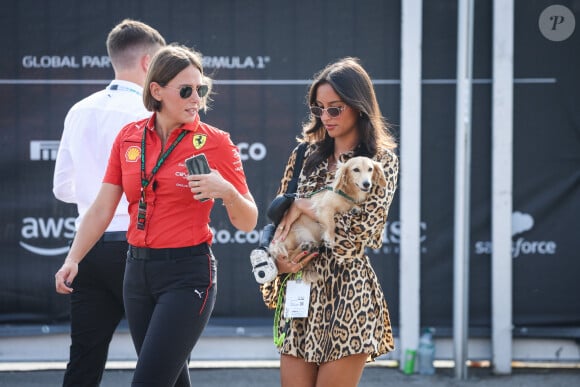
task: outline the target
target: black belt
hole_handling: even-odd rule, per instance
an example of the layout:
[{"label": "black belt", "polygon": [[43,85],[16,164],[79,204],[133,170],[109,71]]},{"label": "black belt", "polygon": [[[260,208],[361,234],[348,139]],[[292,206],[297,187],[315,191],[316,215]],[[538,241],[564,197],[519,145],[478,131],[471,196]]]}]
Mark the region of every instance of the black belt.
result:
[{"label": "black belt", "polygon": [[148,248],[129,245],[128,253],[130,257],[140,260],[164,260],[180,258],[191,256],[196,256],[208,254],[210,253],[210,249],[208,243],[204,243],[197,245],[188,247],[176,248]]},{"label": "black belt", "polygon": [[127,241],[126,236],[126,232],[124,231],[120,231],[118,232],[105,232],[100,239],[101,242],[125,242]]}]

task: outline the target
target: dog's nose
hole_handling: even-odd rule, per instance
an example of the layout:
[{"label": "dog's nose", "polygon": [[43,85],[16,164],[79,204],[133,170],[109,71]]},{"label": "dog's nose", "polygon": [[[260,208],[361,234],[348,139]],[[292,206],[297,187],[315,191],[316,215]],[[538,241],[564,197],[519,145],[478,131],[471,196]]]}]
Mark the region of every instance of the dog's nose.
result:
[{"label": "dog's nose", "polygon": [[365,181],[363,182],[363,186],[365,189],[369,189],[371,187],[371,183],[369,181]]}]

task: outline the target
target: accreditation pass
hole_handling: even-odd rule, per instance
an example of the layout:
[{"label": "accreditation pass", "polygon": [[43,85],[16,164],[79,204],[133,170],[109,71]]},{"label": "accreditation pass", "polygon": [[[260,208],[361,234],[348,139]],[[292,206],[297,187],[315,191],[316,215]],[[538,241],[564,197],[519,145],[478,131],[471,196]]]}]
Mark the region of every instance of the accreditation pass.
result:
[{"label": "accreditation pass", "polygon": [[300,279],[288,281],[286,289],[286,298],[284,308],[284,318],[300,318],[307,317],[308,315],[310,292],[310,283],[306,283]]}]

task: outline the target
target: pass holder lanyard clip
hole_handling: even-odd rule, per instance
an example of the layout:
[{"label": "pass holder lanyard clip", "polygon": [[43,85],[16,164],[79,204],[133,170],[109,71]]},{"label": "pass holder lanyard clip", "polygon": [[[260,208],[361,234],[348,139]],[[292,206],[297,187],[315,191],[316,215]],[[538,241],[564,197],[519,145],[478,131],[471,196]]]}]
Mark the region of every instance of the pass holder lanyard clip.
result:
[{"label": "pass holder lanyard clip", "polygon": [[308,317],[308,313],[310,301],[310,292],[311,284],[303,281],[302,272],[299,272],[296,278],[287,282],[286,289],[286,295],[284,307],[284,318],[288,319],[295,318],[303,318]]},{"label": "pass holder lanyard clip", "polygon": [[138,210],[136,226],[138,230],[143,230],[145,229],[147,213],[147,203],[145,199],[145,190],[153,180],[153,178],[168,156],[188,132],[184,129],[163,154],[161,154],[148,179],[145,172],[146,135],[147,131],[147,125],[145,125],[141,143],[141,195],[138,206]]},{"label": "pass holder lanyard clip", "polygon": [[[302,318],[308,316],[310,293],[310,284],[302,281],[302,270],[294,275],[287,274],[282,281],[279,289],[274,319],[273,332],[274,343],[278,348],[282,347],[293,318]],[[280,323],[283,318],[284,322],[283,332],[280,332]],[[291,276],[295,278],[290,280]],[[284,303],[282,303],[284,294]]]},{"label": "pass holder lanyard clip", "polygon": [[139,230],[145,230],[146,214],[147,204],[145,200],[144,188],[142,186],[141,191],[141,197],[139,201],[138,208],[137,223],[136,225]]}]

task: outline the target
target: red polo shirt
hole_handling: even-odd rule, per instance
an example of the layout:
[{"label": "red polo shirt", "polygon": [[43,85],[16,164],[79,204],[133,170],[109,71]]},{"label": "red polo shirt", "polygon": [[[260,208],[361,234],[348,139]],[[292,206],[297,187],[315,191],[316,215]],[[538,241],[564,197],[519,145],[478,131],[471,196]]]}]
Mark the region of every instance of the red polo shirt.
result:
[{"label": "red polo shirt", "polygon": [[248,189],[241,159],[237,148],[232,142],[228,133],[201,122],[198,116],[194,122],[173,131],[166,143],[166,150],[184,129],[187,133],[164,161],[145,190],[145,200],[147,204],[145,227],[143,231],[136,228],[138,205],[141,195],[141,141],[145,130],[146,177],[150,180],[151,172],[165,149],[161,149],[161,140],[154,130],[155,113],[152,117],[126,125],[119,133],[112,147],[104,182],[121,186],[129,203],[130,224],[127,235],[129,244],[140,247],[169,248],[191,246],[206,242],[212,244],[212,234],[209,226],[211,209],[214,203],[213,199],[203,202],[194,199],[186,180],[187,172],[184,160],[193,155],[204,153],[211,168],[216,170],[237,189],[240,194],[247,194]]}]

